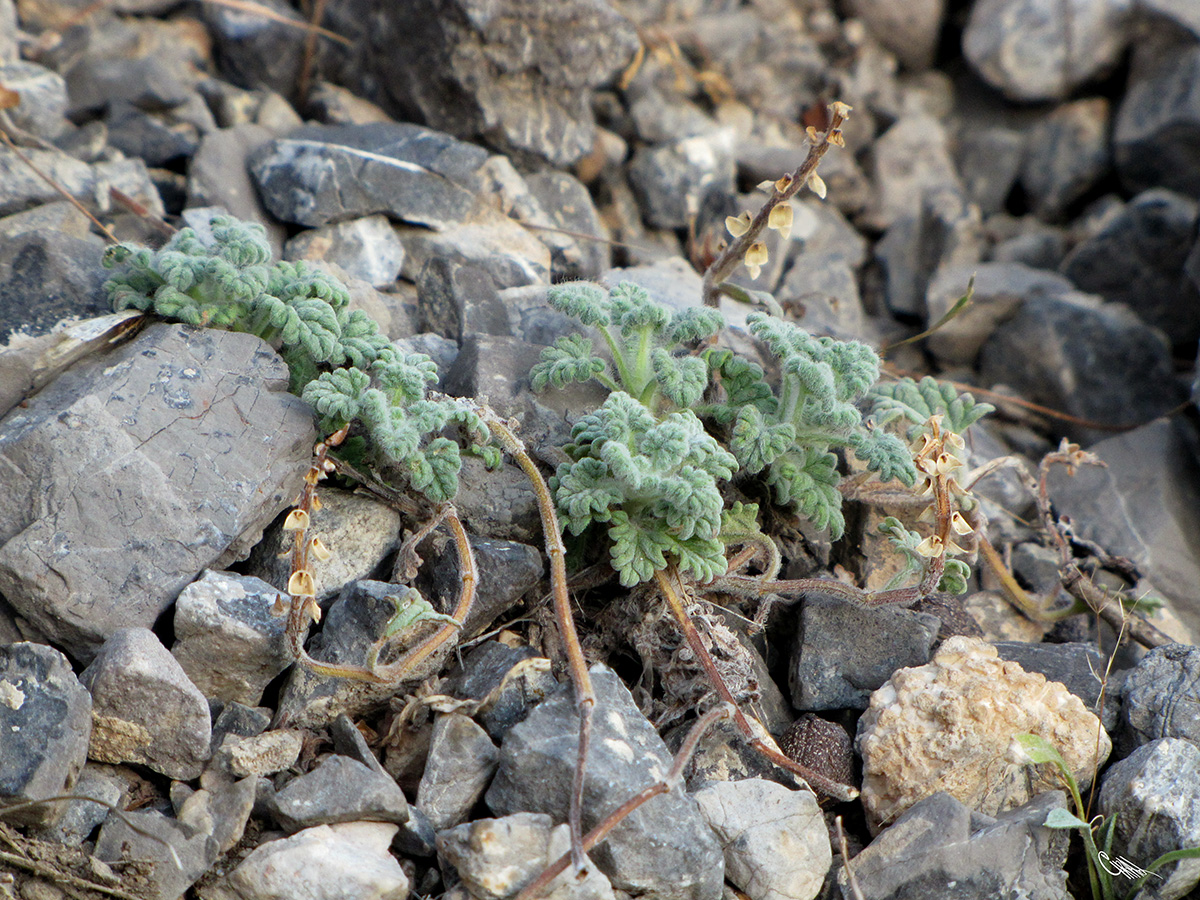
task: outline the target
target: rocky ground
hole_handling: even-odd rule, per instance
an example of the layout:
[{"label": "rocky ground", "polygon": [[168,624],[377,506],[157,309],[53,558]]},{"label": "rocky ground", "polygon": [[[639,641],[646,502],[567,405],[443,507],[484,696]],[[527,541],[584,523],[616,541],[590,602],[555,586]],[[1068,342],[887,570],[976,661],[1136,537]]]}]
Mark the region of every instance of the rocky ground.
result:
[{"label": "rocky ground", "polygon": [[[641,807],[598,847],[588,879],[554,881],[553,897],[713,900],[734,889],[753,899],[1089,896],[1079,834],[1043,824],[1074,809],[1061,779],[1013,751],[1017,733],[1050,737],[1113,828],[1110,856],[1144,868],[1164,852],[1200,845],[1200,731],[1191,700],[1200,671],[1200,488],[1193,383],[1200,324],[1200,7],[1191,0],[434,0],[243,4],[165,0],[0,0],[0,454],[0,797],[14,807],[0,810],[0,897],[237,898],[511,898],[563,852],[578,723],[547,598],[546,556],[534,493],[518,467],[466,461],[456,502],[479,565],[478,601],[452,652],[423,680],[371,687],[292,664],[278,600],[291,572],[283,518],[302,488],[317,436],[310,406],[289,391],[286,364],[256,336],[111,313],[101,261],[109,237],[157,247],[179,226],[208,234],[218,212],[263,225],[274,254],[327,267],[397,346],[433,357],[447,395],[482,398],[512,418],[549,474],[575,419],[605,397],[589,387],[533,394],[527,377],[541,350],[574,326],[547,303],[547,286],[567,280],[634,281],[675,310],[701,304],[701,274],[726,238],[725,219],[763,204],[756,186],[795,169],[834,99],[852,105],[844,143],[820,164],[827,195],[800,194],[790,235],[771,234],[761,274],[733,276],[811,331],[886,347],[886,372],[951,379],[999,408],[970,430],[972,466],[1007,457],[1036,465],[1066,437],[1107,465],[1051,470],[1047,490],[1088,581],[1164,601],[1137,642],[1094,615],[1036,616],[1067,604],[1063,564],[1020,469],[1002,465],[976,486],[996,562],[976,558],[968,591],[907,607],[869,606],[813,591],[763,610],[732,597],[692,609],[748,707],[792,759],[863,792],[853,803],[816,794],[721,725],[704,738],[679,787]],[[653,591],[623,589],[595,566],[574,577],[575,607],[598,696],[584,804],[584,829],[664,774],[711,689]],[[463,582],[455,542],[443,528],[421,541],[415,581],[398,549],[434,513],[431,505],[336,478],[322,484],[312,529],[335,554],[314,572],[323,618],[306,649],[324,663],[360,662],[413,584],[442,613],[455,605]],[[894,571],[873,506],[849,503],[847,537],[834,543],[783,509],[766,515],[789,577],[837,577],[876,590]],[[1200,862],[1184,859],[1159,870],[1141,897],[1183,898],[1200,885]],[[744,305],[725,297],[723,345],[752,354]],[[949,312],[974,274],[973,304],[922,341],[901,345]],[[303,29],[315,6],[323,32]]]}]

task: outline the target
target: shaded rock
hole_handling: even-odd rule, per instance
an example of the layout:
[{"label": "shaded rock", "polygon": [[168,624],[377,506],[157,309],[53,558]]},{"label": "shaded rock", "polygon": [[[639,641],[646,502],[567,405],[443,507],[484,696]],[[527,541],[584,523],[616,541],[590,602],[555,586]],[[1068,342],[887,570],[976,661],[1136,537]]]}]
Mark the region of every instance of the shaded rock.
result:
[{"label": "shaded rock", "polygon": [[153,323],[133,342],[80,362],[0,422],[0,444],[5,467],[21,476],[5,479],[0,510],[0,590],[14,608],[79,659],[88,660],[105,637],[121,626],[150,625],[199,571],[236,559],[259,537],[259,530],[297,495],[315,435],[308,405],[286,392],[287,368],[265,343],[251,335]]},{"label": "shaded rock", "polygon": [[639,200],[644,220],[652,227],[674,229],[687,227],[699,210],[703,198],[707,193],[732,194],[734,189],[733,133],[731,129],[723,129],[709,135],[686,138],[676,142],[637,149],[630,164],[629,178]]},{"label": "shaded rock", "polygon": [[[652,799],[616,826],[605,841],[592,851],[592,857],[619,890],[652,892],[668,900],[715,900],[721,893],[723,862],[718,844],[698,814],[694,802],[678,788]],[[566,820],[577,751],[578,717],[571,686],[566,685],[534,709],[527,718],[509,731],[502,745],[499,770],[485,798],[490,808],[500,816],[519,811],[546,812],[561,822]],[[597,696],[588,762],[590,777],[584,782],[583,829],[588,830],[628,798],[666,773],[672,760],[654,729],[636,707],[629,692],[614,674],[600,666],[592,670],[592,682]]]},{"label": "shaded rock", "polygon": [[1003,126],[993,126],[982,123],[964,127],[957,137],[955,159],[967,197],[978,206],[984,216],[996,213],[1003,209],[1020,174],[1025,157],[1028,139],[1025,131]]},{"label": "shaded rock", "polygon": [[1128,756],[1140,747],[1162,739],[1185,739],[1200,748],[1200,717],[1196,713],[1194,704],[1180,699],[1193,697],[1200,674],[1200,648],[1181,644],[1153,648],[1128,674],[1121,690],[1121,726],[1114,738],[1118,756]]},{"label": "shaded rock", "polygon": [[266,708],[249,707],[235,700],[224,703],[212,726],[213,740],[214,746],[219,746],[227,735],[246,737],[261,735],[270,725],[270,716]]},{"label": "shaded rock", "polygon": [[1053,218],[1061,215],[1069,205],[1080,198],[1098,182],[1110,165],[1109,134],[1111,111],[1108,99],[1096,97],[1060,105],[1036,125],[1028,134],[1028,148],[1021,171],[1021,183],[1034,210],[1044,217]]},{"label": "shaded rock", "polygon": [[964,293],[971,277],[975,274],[975,293],[970,306],[931,335],[926,343],[937,358],[947,365],[973,365],[977,355],[999,324],[1011,318],[1027,299],[1064,294],[1074,289],[1069,280],[1054,273],[1035,270],[1017,263],[983,263],[976,266],[951,267],[940,271],[931,282],[926,294],[926,320],[931,324],[940,320]]},{"label": "shaded rock", "polygon": [[[1127,758],[1112,765],[1103,776],[1099,798],[1100,813],[1117,819],[1112,842],[1123,858],[1136,861],[1145,867],[1166,853],[1200,846],[1200,748],[1190,741],[1177,738],[1163,738],[1144,745]],[[1142,892],[1163,900],[1175,900],[1189,895],[1200,882],[1200,860],[1193,858],[1169,863],[1154,872],[1159,877],[1146,880],[1151,890]],[[1126,890],[1130,885],[1129,878],[1117,875],[1113,878],[1116,890]]]},{"label": "shaded rock", "polygon": [[[1111,732],[1116,724],[1120,706],[1119,699],[1125,674],[1118,671],[1105,675],[1108,661],[1095,645],[1086,643],[1047,644],[1018,641],[998,641],[993,643],[1001,659],[1017,663],[1026,672],[1043,674],[1048,681],[1062,684],[1082,701],[1086,707],[1100,717],[1106,730]],[[1104,707],[1099,707],[1102,687],[1105,695]]]},{"label": "shaded rock", "polygon": [[498,741],[538,703],[559,687],[551,672],[549,660],[539,656],[533,648],[526,646],[514,648],[490,639],[472,649],[463,660],[461,669],[451,675],[445,689],[449,695],[465,699],[486,700],[475,716],[493,740]]},{"label": "shaded rock", "polygon": [[201,132],[193,122],[182,120],[171,111],[153,114],[142,110],[125,101],[111,103],[105,118],[109,144],[129,156],[141,158],[149,167],[163,166],[184,157],[190,157],[198,147]]},{"label": "shaded rock", "polygon": [[466,220],[479,210],[472,179],[488,157],[485,150],[421,126],[398,123],[382,123],[358,126],[307,125],[264,145],[250,157],[250,168],[267,209],[281,220],[312,227],[382,213],[409,223],[441,229]]},{"label": "shaded rock", "polygon": [[48,229],[37,229],[0,240],[0,342],[8,341],[13,334],[42,335],[63,319],[99,317],[111,311],[112,306],[102,288],[108,274],[99,264],[106,243],[91,235],[79,238]]},{"label": "shaded rock", "polygon": [[1197,202],[1168,190],[1156,189],[1141,193],[1105,222],[1100,229],[1077,246],[1063,262],[1062,270],[1081,290],[1100,295],[1106,300],[1125,303],[1146,323],[1162,329],[1176,346],[1194,343],[1200,335],[1200,287],[1192,283],[1183,270],[1194,240],[1197,217]]},{"label": "shaded rock", "polygon": [[111,634],[79,679],[92,694],[92,731],[88,756],[100,762],[142,764],[172,778],[185,781],[199,776],[210,756],[211,722],[207,700],[188,679],[177,661],[147,628],[122,628]]},{"label": "shaded rock", "polygon": [[[62,654],[48,646],[30,643],[13,643],[0,647],[0,799],[17,802],[41,799],[70,792],[84,767],[91,728],[92,701]],[[59,820],[64,811],[58,804],[28,808],[13,815],[18,823],[50,825]]]},{"label": "shaded rock", "polygon": [[[366,494],[322,486],[318,493],[322,508],[313,514],[307,536],[319,538],[332,554],[329,560],[312,565],[316,597],[323,602],[335,597],[351,582],[370,577],[400,541],[401,516],[392,506]],[[274,523],[250,555],[247,570],[273,585],[278,590],[285,590],[291,573],[290,553],[293,534],[282,530],[282,523]]]},{"label": "shaded rock", "polygon": [[[43,831],[45,837],[58,843],[70,846],[79,846],[105,821],[111,807],[123,808],[122,798],[126,796],[126,782],[117,775],[110,766],[88,762],[83,767],[78,779],[70,791],[79,798],[59,805],[63,813],[58,821]],[[89,802],[85,797],[90,797],[100,802]]]},{"label": "shaded rock", "polygon": [[[566,824],[555,827],[549,814],[519,812],[499,819],[480,819],[448,830],[438,835],[437,844],[440,857],[453,866],[472,897],[478,900],[507,900],[535,879],[547,865],[558,859],[570,847]],[[586,878],[579,882],[568,870],[552,880],[543,896],[557,900],[609,900],[614,897],[612,886],[596,866],[590,866]]]},{"label": "shaded rock", "polygon": [[1115,163],[1122,181],[1134,192],[1160,185],[1190,197],[1200,196],[1200,94],[1194,88],[1200,76],[1200,44],[1184,44],[1153,55],[1133,71],[1117,114],[1113,136]]},{"label": "shaded rock", "polygon": [[589,191],[577,178],[565,172],[545,171],[531,174],[525,178],[527,185],[555,226],[565,231],[592,236],[597,239],[572,238],[560,251],[551,246],[551,275],[554,282],[573,279],[588,280],[596,278],[611,265],[611,248],[606,239],[607,233]]},{"label": "shaded rock", "polygon": [[1188,29],[1196,36],[1200,38],[1200,10],[1188,0],[1137,0],[1136,7],[1141,14],[1152,19],[1156,18],[1169,21]]},{"label": "shaded rock", "polygon": [[945,0],[923,0],[905,5],[903,9],[887,0],[853,0],[848,5],[849,11],[864,22],[871,33],[884,47],[894,53],[904,68],[917,71],[929,68],[933,63],[945,10]]},{"label": "shaded rock", "polygon": [[219,854],[224,854],[234,847],[242,838],[255,804],[257,778],[247,777],[232,783],[214,785],[211,789],[203,787],[191,794],[181,805],[177,813],[179,821],[212,838]]},{"label": "shaded rock", "polygon": [[1015,101],[1062,100],[1075,88],[1115,66],[1129,39],[1127,24],[1132,5],[1130,0],[1099,2],[1092,0],[1071,0],[1069,7],[1054,0],[981,0],[973,5],[963,36],[963,53],[972,66],[987,82]]},{"label": "shaded rock", "polygon": [[280,596],[279,590],[256,577],[208,570],[196,581],[186,587],[177,599],[174,620],[175,642],[170,651],[194,685],[210,700],[232,701],[253,706],[259,702],[267,685],[291,663],[284,636],[286,617],[272,611]]},{"label": "shaded rock", "polygon": [[420,0],[383,19],[376,45],[389,49],[377,59],[376,75],[405,113],[464,139],[479,138],[531,168],[547,162],[556,169],[570,165],[592,149],[595,139],[595,125],[590,106],[591,90],[614,77],[633,57],[639,42],[633,26],[608,4],[594,0],[568,0],[550,5],[516,0],[455,0],[447,6],[432,0]]},{"label": "shaded rock", "polygon": [[959,187],[959,179],[949,152],[948,136],[944,127],[937,119],[925,114],[902,118],[881,135],[872,146],[870,171],[876,188],[876,198],[865,216],[872,226],[885,229],[902,216],[911,214],[919,205],[926,190],[945,187]]},{"label": "shaded rock", "polygon": [[485,265],[475,262],[454,260],[434,255],[426,262],[417,279],[419,327],[424,331],[435,333],[461,344],[467,338],[480,335],[506,336],[513,334],[509,312],[499,295],[496,282]]},{"label": "shaded rock", "polygon": [[284,249],[283,258],[289,260],[325,261],[335,263],[351,276],[361,279],[378,288],[386,288],[400,275],[404,261],[404,250],[385,216],[374,215],[302,232],[288,241]]},{"label": "shaded rock", "polygon": [[187,204],[188,208],[215,207],[242,220],[255,222],[264,226],[273,251],[279,252],[284,243],[284,229],[268,215],[258,194],[247,167],[247,160],[273,137],[269,130],[253,122],[211,131],[203,136],[188,165]]},{"label": "shaded rock", "polygon": [[760,778],[708,785],[694,794],[701,815],[713,830],[724,851],[726,879],[753,900],[811,900],[818,895],[832,861],[829,833],[815,795],[809,791],[794,791]]},{"label": "shaded rock", "polygon": [[18,128],[44,139],[53,139],[63,132],[68,124],[65,115],[67,104],[67,93],[66,82],[57,72],[32,62],[18,61],[6,62],[0,55],[0,84],[19,95],[17,105],[7,110],[12,123]]},{"label": "shaded rock", "polygon": [[403,793],[391,778],[347,757],[335,755],[328,758],[312,771],[294,779],[273,796],[269,804],[274,818],[289,833],[313,826],[364,821],[402,823],[408,818],[408,805]]},{"label": "shaded rock", "polygon": [[[1065,865],[1069,843],[1069,832],[1045,828],[1042,824],[1051,810],[1066,809],[1066,797],[1060,790],[1040,794],[1020,808],[993,818],[977,812],[943,791],[918,802],[850,861],[864,900],[906,900],[951,895],[962,900],[992,900],[1000,896],[1018,896],[1036,900],[1059,900],[1067,895]],[[845,867],[837,875],[843,892],[850,890]]]},{"label": "shaded rock", "polygon": [[273,15],[269,16],[253,10],[211,4],[203,7],[204,19],[212,36],[222,75],[242,87],[254,89],[266,88],[287,95],[294,95],[297,91],[304,50],[304,17],[282,0],[264,0],[263,6]]},{"label": "shaded rock", "polygon": [[461,824],[483,794],[496,769],[499,752],[484,730],[467,716],[457,713],[442,714],[435,720],[427,765],[421,779],[416,800],[436,832]]},{"label": "shaded rock", "polygon": [[866,709],[872,692],[883,685],[901,667],[922,665],[928,661],[941,623],[936,617],[887,606],[875,607],[826,595],[812,594],[805,598],[797,631],[795,648],[789,670],[789,682],[793,704],[798,710]]},{"label": "shaded rock", "polygon": [[548,283],[552,257],[546,244],[512,218],[486,207],[477,211],[469,221],[449,224],[439,230],[413,226],[397,226],[396,233],[405,249],[408,271],[419,273],[434,259],[447,259],[460,263],[475,263],[487,269],[497,289]]},{"label": "shaded rock", "polygon": [[1038,673],[1025,673],[1018,664],[1001,660],[992,646],[974,638],[954,637],[944,642],[929,665],[899,671],[871,697],[871,706],[859,721],[857,745],[863,759],[862,801],[874,833],[920,800],[943,790],[988,816],[1021,806],[1036,793],[1057,783],[1057,773],[1042,774],[1010,759],[1008,750],[1016,735],[1030,733],[1052,740],[1083,789],[1110,753],[1111,743],[1101,724],[1077,696]]},{"label": "shaded rock", "polygon": [[[1128,425],[1145,422],[1168,411],[1182,399],[1182,391],[1174,377],[1169,346],[1163,333],[1142,323],[1125,305],[1103,303],[1098,297],[1077,293],[1028,297],[1014,317],[997,328],[980,353],[980,374],[986,385],[1005,384],[1025,399],[1086,420],[1113,425]],[[1065,421],[1053,422],[1050,430],[1086,444],[1107,437],[1107,433]]]},{"label": "shaded rock", "polygon": [[[218,856],[216,839],[189,826],[155,811],[124,812],[123,818],[110,817],[101,829],[94,851],[95,858],[108,863],[132,859],[153,861],[154,865],[150,880],[156,891],[157,900],[176,900],[212,866]],[[140,829],[135,832],[129,823]]]},{"label": "shaded rock", "polygon": [[337,900],[350,896],[360,900],[406,900],[409,894],[409,881],[399,863],[389,852],[389,845],[398,828],[393,823],[348,822],[309,828],[288,837],[261,844],[224,877],[205,887],[205,900],[278,900],[301,897],[311,900]]},{"label": "shaded rock", "polygon": [[460,487],[455,499],[455,505],[468,531],[475,534],[486,534],[499,539],[510,540],[532,545],[541,539],[541,526],[536,497],[528,479],[520,469],[507,461],[495,470],[487,470],[482,460],[465,456],[460,474]]}]

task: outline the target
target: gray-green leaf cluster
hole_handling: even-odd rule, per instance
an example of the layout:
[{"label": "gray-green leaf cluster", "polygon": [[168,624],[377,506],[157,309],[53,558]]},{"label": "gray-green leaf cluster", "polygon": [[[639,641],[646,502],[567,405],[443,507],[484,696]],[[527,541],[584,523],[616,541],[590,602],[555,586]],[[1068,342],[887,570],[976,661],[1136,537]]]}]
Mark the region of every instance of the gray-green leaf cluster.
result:
[{"label": "gray-green leaf cluster", "polygon": [[624,586],[645,582],[670,562],[702,582],[725,572],[724,547],[719,537],[723,502],[716,481],[731,478],[737,461],[708,434],[690,409],[669,413],[660,420],[628,393],[617,391],[597,410],[579,419],[572,432],[574,442],[566,448],[573,461],[561,464],[550,485],[566,527],[577,536],[594,523],[606,524],[611,544],[610,559]]}]

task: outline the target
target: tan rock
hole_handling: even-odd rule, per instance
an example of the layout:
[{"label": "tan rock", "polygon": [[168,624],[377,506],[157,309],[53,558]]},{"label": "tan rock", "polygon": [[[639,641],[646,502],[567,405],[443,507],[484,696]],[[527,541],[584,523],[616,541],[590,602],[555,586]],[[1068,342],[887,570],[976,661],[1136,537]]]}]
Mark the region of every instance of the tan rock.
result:
[{"label": "tan rock", "polygon": [[999,658],[994,647],[976,638],[948,638],[928,665],[900,670],[872,696],[869,708],[860,721],[857,743],[864,765],[862,798],[871,830],[875,833],[918,801],[938,791],[946,791],[970,807],[991,816],[1021,805],[1041,791],[1062,787],[1057,771],[1048,766],[1026,767],[1009,754],[1016,734],[1032,733],[1047,739],[1063,756],[1082,789],[1111,752],[1111,742],[1096,716],[1065,686]]}]

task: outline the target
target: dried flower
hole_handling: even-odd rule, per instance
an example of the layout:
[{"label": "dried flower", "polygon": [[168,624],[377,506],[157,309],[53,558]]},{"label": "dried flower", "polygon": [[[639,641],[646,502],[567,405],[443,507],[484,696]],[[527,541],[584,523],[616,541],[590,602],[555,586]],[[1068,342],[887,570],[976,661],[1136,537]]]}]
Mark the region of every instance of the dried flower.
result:
[{"label": "dried flower", "polygon": [[307,570],[300,569],[292,573],[289,579],[287,589],[289,594],[296,596],[315,596],[315,583],[312,574]]},{"label": "dried flower", "polygon": [[789,238],[794,219],[794,211],[789,203],[780,203],[771,209],[768,219],[768,228],[778,231],[781,237],[785,241]]},{"label": "dried flower", "polygon": [[730,216],[725,218],[725,224],[727,229],[732,236],[736,238],[742,236],[749,229],[752,220],[749,212],[747,211],[736,217]]},{"label": "dried flower", "polygon": [[825,183],[821,177],[814,171],[810,176],[808,182],[809,188],[822,199],[825,199],[827,194],[827,188]]},{"label": "dried flower", "polygon": [[743,259],[752,279],[756,279],[760,276],[762,266],[768,262],[769,255],[766,245],[761,241],[753,244],[747,251]]},{"label": "dried flower", "polygon": [[290,511],[282,527],[284,531],[304,531],[309,527],[310,519],[309,515],[305,510],[297,508]]}]

